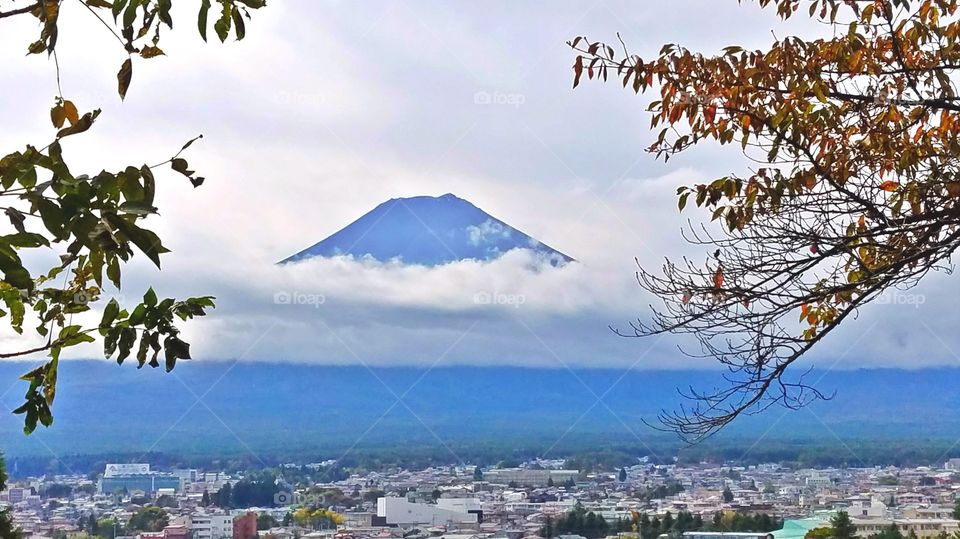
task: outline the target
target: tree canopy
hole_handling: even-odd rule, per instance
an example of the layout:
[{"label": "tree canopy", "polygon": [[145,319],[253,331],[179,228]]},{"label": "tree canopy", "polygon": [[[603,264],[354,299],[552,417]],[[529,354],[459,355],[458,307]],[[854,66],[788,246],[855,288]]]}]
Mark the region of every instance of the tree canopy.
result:
[{"label": "tree canopy", "polygon": [[954,80],[960,65],[960,20],[957,0],[753,0],[785,20],[803,14],[827,26],[826,38],[776,37],[766,49],[747,50],[735,44],[710,54],[669,43],[647,58],[631,53],[622,40],[614,45],[580,36],[568,42],[575,52],[574,88],[585,79],[614,80],[637,93],[657,93],[649,105],[651,128],[660,130],[648,151],[665,160],[705,143],[736,147],[751,163],[741,171],[677,189],[679,210],[691,204],[708,212],[714,224],[689,227],[684,238],[706,250],[704,261],[668,260],[661,269],[639,268],[639,285],[663,300],[649,321],[636,320],[623,335],[646,336],[668,332],[693,336],[700,348],[688,354],[715,359],[727,368],[726,383],[706,392],[690,389],[691,405],[661,414],[662,424],[693,441],[713,434],[742,414],[757,413],[777,403],[795,409],[825,397],[805,375],[790,367],[862,307],[894,287],[911,287],[932,270],[948,268],[949,257],[960,245],[960,102]]}]

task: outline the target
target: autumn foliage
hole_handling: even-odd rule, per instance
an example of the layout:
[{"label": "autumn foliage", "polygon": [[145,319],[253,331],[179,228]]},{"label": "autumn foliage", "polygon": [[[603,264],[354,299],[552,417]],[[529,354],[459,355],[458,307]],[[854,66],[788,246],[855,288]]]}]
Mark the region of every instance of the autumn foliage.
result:
[{"label": "autumn foliage", "polygon": [[710,252],[704,263],[669,262],[656,273],[640,267],[638,282],[665,302],[649,322],[632,323],[631,337],[669,332],[693,334],[700,343],[700,355],[717,359],[729,369],[726,386],[710,393],[690,392],[694,406],[661,416],[665,424],[689,439],[710,435],[743,413],[755,413],[777,403],[796,408],[824,396],[809,381],[787,369],[858,309],[892,287],[912,286],[930,270],[944,267],[960,242],[960,109],[955,80],[960,64],[960,17],[957,0],[755,0],[784,20],[801,14],[826,24],[828,38],[783,37],[762,50],[747,50],[734,45],[708,55],[670,43],[649,59],[629,52],[621,40],[616,46],[579,37],[568,43],[575,51],[574,88],[586,79],[616,81],[637,93],[657,94],[649,106],[652,128],[658,133],[648,150],[664,160],[704,143],[736,146],[749,159],[743,171],[700,184],[679,187],[677,194],[680,211],[692,202],[720,225],[693,228],[685,236]]}]

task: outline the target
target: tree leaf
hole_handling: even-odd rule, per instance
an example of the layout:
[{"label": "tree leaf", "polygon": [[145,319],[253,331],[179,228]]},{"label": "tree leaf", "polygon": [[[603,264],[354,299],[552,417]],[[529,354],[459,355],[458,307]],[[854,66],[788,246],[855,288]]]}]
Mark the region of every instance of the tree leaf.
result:
[{"label": "tree leaf", "polygon": [[893,192],[897,190],[900,184],[898,182],[889,180],[882,182],[878,187],[884,191]]},{"label": "tree leaf", "polygon": [[245,24],[241,13],[239,9],[233,9],[231,12],[232,19],[236,30],[235,30],[238,41],[244,39],[245,35]]},{"label": "tree leaf", "polygon": [[144,46],[140,52],[140,56],[146,59],[155,57],[160,56],[165,54],[160,48],[153,46]]},{"label": "tree leaf", "polygon": [[132,60],[128,57],[123,63],[117,75],[118,83],[118,92],[122,100],[124,100],[132,78]]},{"label": "tree leaf", "polygon": [[210,0],[202,0],[198,16],[198,28],[201,36],[204,41],[207,41],[207,35],[206,37],[208,14],[211,4]]},{"label": "tree leaf", "polygon": [[223,2],[221,16],[214,25],[215,30],[221,42],[225,42],[230,33],[232,19],[231,15],[232,11],[232,3]]},{"label": "tree leaf", "polygon": [[100,325],[101,328],[108,328],[118,316],[120,309],[119,304],[116,299],[111,299],[104,308],[104,310]]},{"label": "tree leaf", "polygon": [[96,109],[96,110],[86,113],[78,119],[78,121],[69,127],[60,130],[57,134],[57,139],[87,131],[91,127],[101,111],[100,109]]},{"label": "tree leaf", "polygon": [[54,127],[58,129],[62,128],[66,120],[66,112],[61,104],[58,104],[51,108],[50,114],[52,123]]},{"label": "tree leaf", "polygon": [[64,100],[62,104],[66,119],[69,121],[71,125],[75,125],[79,120],[79,114],[77,108],[72,101],[68,100]]}]

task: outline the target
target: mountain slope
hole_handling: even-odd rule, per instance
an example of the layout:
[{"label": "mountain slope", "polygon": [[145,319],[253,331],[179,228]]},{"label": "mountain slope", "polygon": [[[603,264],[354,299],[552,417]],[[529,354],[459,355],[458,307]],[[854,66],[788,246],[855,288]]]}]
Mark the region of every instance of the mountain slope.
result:
[{"label": "mountain slope", "polygon": [[333,235],[283,260],[281,264],[317,257],[351,255],[358,258],[368,256],[383,262],[395,260],[408,264],[435,266],[461,260],[492,260],[513,249],[529,249],[544,257],[554,265],[561,265],[573,259],[493,217],[471,203],[452,194],[447,194],[439,197],[421,196],[409,198],[396,198],[383,203]]},{"label": "mountain slope", "polygon": [[[435,367],[374,368],[295,365],[261,362],[183,362],[173,374],[123,367],[104,361],[63,361],[52,429],[41,428],[29,437],[22,435],[23,418],[8,412],[19,404],[24,385],[16,382],[0,400],[0,451],[10,456],[40,456],[118,451],[170,451],[190,454],[307,452],[322,447],[328,454],[343,450],[356,441],[387,446],[411,442],[437,445],[436,435],[446,442],[502,443],[542,443],[544,449],[556,441],[590,445],[600,438],[640,444],[661,438],[676,440],[644,425],[642,421],[655,422],[658,411],[676,409],[681,403],[675,388],[691,385],[701,390],[716,385],[720,371],[655,371],[600,369],[538,369],[503,367]],[[960,399],[955,389],[960,379],[960,368],[920,370],[870,370],[825,372],[819,389],[828,394],[837,389],[837,398],[794,413],[778,409],[736,421],[723,435],[748,439],[747,447],[759,439],[849,440],[855,438],[947,439],[952,443],[960,434],[960,420],[955,412]],[[0,378],[8,383],[30,368],[28,363],[0,363]],[[597,404],[597,395],[603,395],[603,405]]]}]

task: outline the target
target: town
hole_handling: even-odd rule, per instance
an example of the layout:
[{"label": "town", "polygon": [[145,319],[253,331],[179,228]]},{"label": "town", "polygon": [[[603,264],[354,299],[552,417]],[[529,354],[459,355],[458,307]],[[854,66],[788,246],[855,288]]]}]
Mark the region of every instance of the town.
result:
[{"label": "town", "polygon": [[448,465],[417,470],[391,469],[330,474],[334,461],[305,464],[286,464],[274,469],[239,473],[207,472],[195,469],[155,470],[148,464],[107,464],[100,474],[49,476],[12,480],[0,495],[0,505],[12,508],[13,522],[25,539],[229,539],[300,539],[325,537],[340,539],[421,539],[431,537],[450,539],[564,539],[612,537],[714,539],[810,539],[830,536],[829,526],[842,514],[857,537],[928,539],[960,536],[960,459],[951,459],[936,466],[800,469],[778,464],[739,466],[658,464],[639,458],[636,464],[604,472],[586,472],[568,468],[568,460],[532,460],[513,466]]}]

